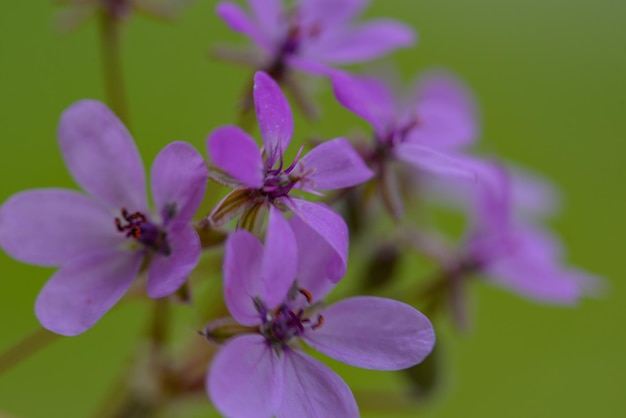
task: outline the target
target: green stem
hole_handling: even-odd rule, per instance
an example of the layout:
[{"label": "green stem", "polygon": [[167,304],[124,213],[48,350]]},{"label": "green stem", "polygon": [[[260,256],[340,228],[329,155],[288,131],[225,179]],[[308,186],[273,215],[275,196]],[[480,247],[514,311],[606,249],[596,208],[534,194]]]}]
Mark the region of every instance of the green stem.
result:
[{"label": "green stem", "polygon": [[120,33],[121,23],[119,19],[107,12],[100,13],[100,23],[101,53],[106,99],[109,106],[125,124],[129,129],[129,121],[121,60],[120,37]]},{"label": "green stem", "polygon": [[58,337],[59,336],[43,328],[40,328],[27,336],[0,355],[0,375],[41,350]]}]

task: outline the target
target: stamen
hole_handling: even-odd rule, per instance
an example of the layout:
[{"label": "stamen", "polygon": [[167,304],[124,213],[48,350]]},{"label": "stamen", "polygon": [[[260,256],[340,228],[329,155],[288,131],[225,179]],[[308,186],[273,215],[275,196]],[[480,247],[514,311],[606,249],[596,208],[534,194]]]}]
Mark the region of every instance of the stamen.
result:
[{"label": "stamen", "polygon": [[324,318],[322,315],[318,315],[317,322],[313,325],[312,325],[311,329],[314,330],[315,330],[321,327],[324,323]]},{"label": "stamen", "polygon": [[301,288],[297,290],[300,292],[299,293],[303,295],[306,299],[309,304],[310,304],[313,302],[313,298],[311,293],[308,290]]}]

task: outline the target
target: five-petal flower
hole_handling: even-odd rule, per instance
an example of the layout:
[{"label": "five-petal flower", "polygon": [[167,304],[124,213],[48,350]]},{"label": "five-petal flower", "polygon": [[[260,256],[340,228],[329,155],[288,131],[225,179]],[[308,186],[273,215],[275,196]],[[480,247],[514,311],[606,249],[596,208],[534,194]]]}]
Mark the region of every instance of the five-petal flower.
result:
[{"label": "five-petal flower", "polygon": [[150,214],[148,210],[143,163],[132,138],[118,118],[104,105],[95,101],[85,100],[76,103],[66,110],[61,119],[58,134],[64,160],[76,182],[85,190],[86,194],[64,189],[41,189],[21,192],[8,199],[0,209],[0,244],[7,253],[21,261],[39,265],[60,267],[43,288],[36,302],[36,314],[44,327],[62,335],[76,335],[88,329],[122,297],[145,262],[149,261],[147,287],[148,296],[155,298],[167,296],[178,289],[198,262],[201,250],[200,241],[190,222],[204,195],[208,171],[200,154],[186,142],[174,142],[161,151],[152,165],[152,194],[158,213]]}]

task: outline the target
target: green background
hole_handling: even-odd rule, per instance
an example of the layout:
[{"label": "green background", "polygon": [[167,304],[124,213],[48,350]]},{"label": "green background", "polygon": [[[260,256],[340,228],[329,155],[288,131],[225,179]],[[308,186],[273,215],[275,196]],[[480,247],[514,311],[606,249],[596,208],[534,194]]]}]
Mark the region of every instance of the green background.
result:
[{"label": "green background", "polygon": [[[473,328],[461,336],[445,322],[438,328],[444,378],[436,397],[419,409],[405,413],[365,412],[366,407],[394,406],[394,398],[383,393],[360,395],[380,382],[388,392],[400,386],[401,376],[338,367],[361,401],[364,416],[489,417],[626,417],[626,323],[624,267],[626,201],[623,191],[626,163],[626,2],[615,0],[515,0],[431,1],[396,0],[374,2],[365,15],[394,17],[415,26],[421,38],[417,47],[392,55],[406,80],[429,66],[450,68],[466,80],[479,97],[483,118],[481,149],[526,166],[552,179],[562,189],[565,204],[562,214],[550,224],[566,242],[569,262],[607,278],[604,297],[585,300],[574,309],[537,305],[479,282],[472,286]],[[0,22],[0,203],[18,191],[38,187],[75,187],[62,162],[55,135],[60,112],[80,98],[104,99],[99,61],[97,24],[92,20],[70,34],[61,34],[52,24],[58,9],[46,1],[4,1]],[[197,1],[171,25],[134,15],[125,25],[123,57],[134,137],[147,164],[163,146],[174,140],[188,140],[204,153],[205,136],[216,126],[234,122],[234,107],[252,71],[210,59],[208,50],[216,43],[245,43],[214,16],[214,1]],[[96,409],[133,352],[137,333],[142,333],[147,314],[142,303],[127,303],[113,310],[92,329],[79,337],[62,339],[0,377],[0,414],[18,417],[87,417]],[[0,352],[39,327],[32,308],[37,294],[53,270],[23,265],[0,253]],[[317,125],[296,119],[296,135],[341,136],[362,122],[336,104],[326,81],[315,81],[325,114]],[[170,411],[167,416],[210,416],[202,399],[187,410]],[[189,332],[201,325],[190,321]]]}]

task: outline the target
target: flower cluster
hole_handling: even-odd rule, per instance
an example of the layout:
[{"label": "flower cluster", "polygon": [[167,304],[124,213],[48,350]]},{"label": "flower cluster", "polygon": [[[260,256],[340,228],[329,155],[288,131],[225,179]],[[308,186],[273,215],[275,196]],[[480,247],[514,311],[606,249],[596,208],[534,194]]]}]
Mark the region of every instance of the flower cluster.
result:
[{"label": "flower cluster", "polygon": [[[353,22],[366,0],[300,0],[288,7],[279,0],[248,0],[249,13],[231,1],[219,3],[217,13],[231,29],[251,38],[261,56],[249,61],[255,68],[250,95],[257,119],[262,147],[242,126],[217,126],[206,139],[207,160],[188,142],[172,142],[157,155],[150,172],[152,205],[148,204],[143,163],[132,137],[115,112],[96,100],[83,100],[72,105],[62,114],[57,134],[65,163],[82,192],[60,189],[29,190],[11,196],[0,208],[0,245],[11,257],[30,264],[58,267],[37,298],[34,311],[44,328],[70,337],[88,330],[132,288],[143,288],[150,298],[174,302],[173,295],[192,293],[197,280],[190,280],[205,250],[223,244],[223,307],[199,333],[220,348],[198,365],[193,359],[186,366],[209,367],[203,382],[214,406],[227,417],[357,417],[358,405],[348,385],[324,363],[308,355],[306,345],[331,358],[360,368],[391,371],[414,367],[429,355],[435,344],[435,332],[429,319],[418,310],[420,283],[393,299],[371,295],[372,284],[348,274],[351,243],[366,239],[376,251],[383,248],[375,228],[385,216],[390,217],[394,252],[375,272],[376,289],[397,279],[393,265],[398,258],[415,250],[438,261],[438,279],[420,296],[458,299],[458,290],[476,275],[536,301],[571,305],[597,286],[598,278],[562,264],[559,244],[538,225],[553,200],[544,183],[506,168],[503,163],[471,156],[469,148],[480,136],[476,99],[458,78],[444,71],[431,71],[420,76],[404,98],[394,93],[387,80],[338,70],[331,66],[363,62],[415,43],[414,30],[394,20],[380,19],[358,24]],[[294,87],[288,82],[294,69],[327,78],[340,105],[371,124],[371,140],[355,143],[344,136],[318,143],[306,152],[303,144],[292,159],[287,157],[295,131],[291,108],[280,86]],[[440,246],[442,234],[428,224],[413,228],[409,211],[425,211],[423,196],[445,197],[467,211],[470,226],[464,240],[455,248]],[[144,1],[76,1],[68,2],[103,11],[106,19],[119,19]],[[169,385],[167,395],[191,393],[197,385],[180,383],[186,378],[167,368],[156,375]],[[231,189],[208,213],[196,214],[205,200],[208,180]],[[354,282],[353,294],[327,306],[325,301],[332,288],[345,277]],[[223,237],[209,242],[204,238],[213,232]]]}]

